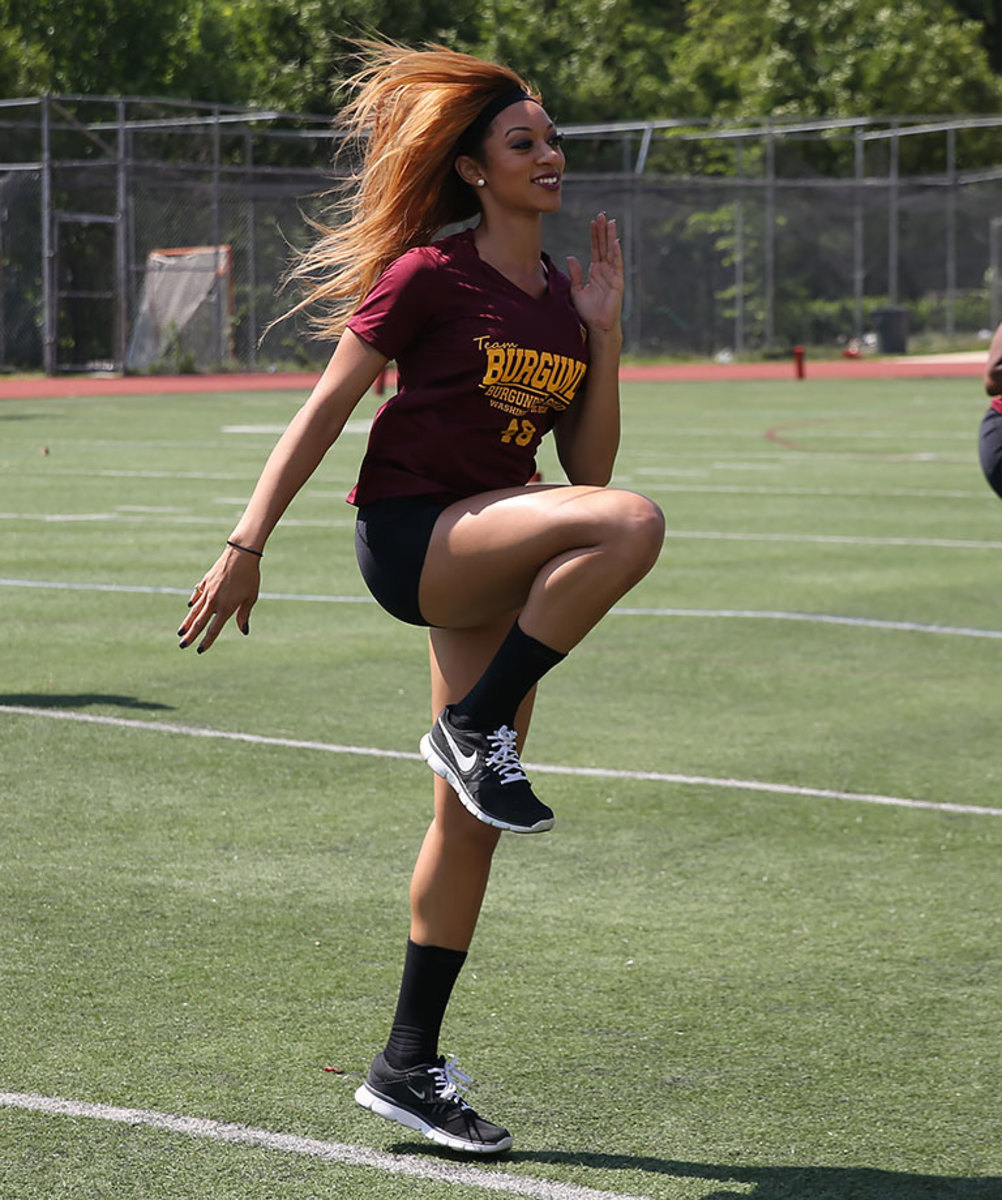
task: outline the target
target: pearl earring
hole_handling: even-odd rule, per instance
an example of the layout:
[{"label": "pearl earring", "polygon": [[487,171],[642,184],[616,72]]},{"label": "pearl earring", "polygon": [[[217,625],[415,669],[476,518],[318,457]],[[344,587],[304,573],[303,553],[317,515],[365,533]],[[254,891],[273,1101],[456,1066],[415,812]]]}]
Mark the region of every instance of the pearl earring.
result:
[{"label": "pearl earring", "polygon": [[486,180],[481,177],[477,179],[477,186],[481,188],[486,185]]}]

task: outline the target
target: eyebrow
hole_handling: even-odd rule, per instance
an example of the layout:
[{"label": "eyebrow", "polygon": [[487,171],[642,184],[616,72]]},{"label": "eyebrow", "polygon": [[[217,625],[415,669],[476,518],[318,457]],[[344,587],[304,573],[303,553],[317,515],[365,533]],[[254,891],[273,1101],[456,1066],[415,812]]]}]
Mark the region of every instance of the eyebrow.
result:
[{"label": "eyebrow", "polygon": [[[505,130],[504,137],[513,132],[532,132],[532,127],[528,126],[515,126]],[[547,127],[547,132],[557,127],[551,120]]]}]

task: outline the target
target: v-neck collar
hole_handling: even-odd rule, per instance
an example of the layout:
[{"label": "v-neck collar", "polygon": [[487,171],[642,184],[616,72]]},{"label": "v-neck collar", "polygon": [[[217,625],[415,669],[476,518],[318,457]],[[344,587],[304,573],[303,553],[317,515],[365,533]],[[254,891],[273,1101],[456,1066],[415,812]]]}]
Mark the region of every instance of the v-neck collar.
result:
[{"label": "v-neck collar", "polygon": [[504,283],[509,290],[513,291],[526,300],[533,303],[541,303],[546,301],[551,293],[552,262],[549,256],[545,251],[541,251],[540,260],[546,280],[546,285],[543,291],[537,296],[527,291],[494,266],[481,256],[475,242],[472,229],[466,231],[469,246],[481,266]]}]

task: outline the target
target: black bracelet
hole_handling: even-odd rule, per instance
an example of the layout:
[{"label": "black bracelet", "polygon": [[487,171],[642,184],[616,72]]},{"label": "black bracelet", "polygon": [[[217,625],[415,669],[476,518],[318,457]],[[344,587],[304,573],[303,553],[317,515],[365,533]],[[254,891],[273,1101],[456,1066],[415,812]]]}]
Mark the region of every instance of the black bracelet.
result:
[{"label": "black bracelet", "polygon": [[263,552],[246,547],[231,540],[227,540],[226,545],[230,547],[253,555],[259,558],[263,558]]}]

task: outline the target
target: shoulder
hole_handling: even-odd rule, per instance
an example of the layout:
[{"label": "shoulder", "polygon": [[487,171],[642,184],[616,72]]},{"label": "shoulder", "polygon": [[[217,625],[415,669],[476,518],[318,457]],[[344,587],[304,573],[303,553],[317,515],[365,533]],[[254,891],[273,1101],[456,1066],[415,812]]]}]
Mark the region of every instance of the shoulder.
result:
[{"label": "shoulder", "polygon": [[426,245],[422,245],[406,250],[386,267],[379,278],[378,285],[401,287],[417,281],[424,285],[431,283],[435,276],[442,277],[457,267],[461,267],[466,257],[462,235],[454,235]]}]

